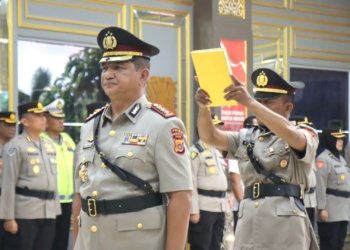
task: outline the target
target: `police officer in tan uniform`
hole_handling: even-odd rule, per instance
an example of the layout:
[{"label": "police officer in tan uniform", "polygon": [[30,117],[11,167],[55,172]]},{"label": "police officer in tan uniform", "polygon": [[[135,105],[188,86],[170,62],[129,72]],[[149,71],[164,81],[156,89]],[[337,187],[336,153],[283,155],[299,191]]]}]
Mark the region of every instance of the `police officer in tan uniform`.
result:
[{"label": "police officer in tan uniform", "polygon": [[[192,198],[192,204],[188,239],[191,246],[191,250],[219,250],[222,242],[225,222],[225,212],[229,212],[229,205],[227,197],[226,199],[227,181],[225,170],[226,164],[220,151],[213,147],[199,140],[194,143],[190,149],[191,162],[194,188]],[[212,119],[214,126],[220,126],[224,124],[221,120],[219,120],[217,115],[213,115]]]},{"label": "police officer in tan uniform", "polygon": [[64,100],[60,98],[57,98],[49,104],[44,107],[48,112],[46,113],[47,125],[46,131],[40,135],[51,142],[54,146],[56,150],[56,163],[58,175],[57,176],[57,181],[58,191],[61,207],[61,214],[56,219],[56,232],[52,250],[67,250],[71,223],[72,205],[74,190],[74,179],[73,175],[74,171],[74,154],[76,145],[72,138],[64,130],[64,125],[65,113],[63,112],[64,106]]},{"label": "police officer in tan uniform", "polygon": [[186,143],[185,129],[183,123],[171,113],[158,105],[149,103],[144,94],[145,87],[149,74],[150,57],[156,55],[159,51],[156,47],[144,42],[125,30],[118,27],[108,27],[100,31],[97,38],[99,46],[103,51],[103,56],[100,62],[102,70],[101,79],[102,88],[111,101],[109,105],[92,115],[82,127],[76,181],[77,197],[81,196],[81,211],[79,221],[79,230],[75,246],[75,250],[122,250],[126,249],[141,250],[147,249],[158,250],[184,249],[188,227],[192,183],[189,154]]},{"label": "police officer in tan uniform", "polygon": [[316,171],[317,181],[317,186],[316,190],[318,215],[317,218],[318,232],[320,240],[320,250],[339,250],[343,249],[345,237],[346,237],[348,223],[350,219],[350,170],[341,154],[344,147],[344,142],[346,137],[345,132],[338,128],[327,128],[322,131],[322,135],[320,137],[320,146],[325,150],[316,158],[317,173]]},{"label": "police officer in tan uniform", "polygon": [[[7,112],[0,112],[0,189],[1,187],[1,182],[3,167],[3,162],[2,158],[4,145],[14,137],[16,132],[16,116],[14,112],[10,112],[6,111]],[[4,236],[5,230],[4,232],[3,223],[5,221],[0,219],[0,249],[4,249]],[[1,193],[1,188],[0,190],[0,195]]]},{"label": "police officer in tan uniform", "polygon": [[5,145],[3,157],[4,167],[3,172],[2,193],[0,203],[1,218],[5,219],[4,227],[9,241],[6,241],[7,249],[31,250],[38,249],[51,249],[55,232],[55,221],[56,215],[60,214],[60,207],[57,192],[56,173],[56,153],[52,144],[44,139],[40,138],[40,133],[45,131],[46,123],[46,119],[43,113],[45,112],[41,103],[33,102],[18,105],[18,111],[20,122],[24,129],[21,134],[13,138],[10,142]]},{"label": "police officer in tan uniform", "polygon": [[[312,164],[312,171],[310,171],[309,176],[309,188],[305,190],[304,191],[304,195],[303,199],[304,203],[306,209],[311,223],[314,229],[315,227],[315,216],[317,204],[316,195],[316,166],[314,162]],[[290,121],[295,122],[297,126],[298,125],[307,125],[312,127],[313,123],[305,116],[295,115],[291,117],[290,116]]]},{"label": "police officer in tan uniform", "polygon": [[210,103],[210,95],[200,88],[196,93],[195,98],[199,106],[198,123],[199,135],[202,140],[220,149],[228,151],[228,157],[232,156],[237,158],[242,179],[245,186],[244,197],[240,204],[238,223],[235,236],[234,249],[250,249],[269,250],[292,249],[318,249],[314,233],[302,203],[303,190],[309,188],[309,180],[308,176],[311,169],[311,165],[315,157],[318,140],[317,133],[310,127],[303,125],[296,126],[288,120],[290,114],[293,109],[293,97],[296,90],[303,88],[304,84],[300,82],[287,82],[275,72],[266,68],[256,69],[252,74],[252,81],[255,87],[255,93],[254,98],[250,96],[244,85],[233,78],[233,84],[225,88],[223,95],[226,100],[235,100],[247,107],[249,111],[255,115],[259,124],[258,128],[242,129],[238,132],[226,132],[215,129],[211,122],[208,107]]}]

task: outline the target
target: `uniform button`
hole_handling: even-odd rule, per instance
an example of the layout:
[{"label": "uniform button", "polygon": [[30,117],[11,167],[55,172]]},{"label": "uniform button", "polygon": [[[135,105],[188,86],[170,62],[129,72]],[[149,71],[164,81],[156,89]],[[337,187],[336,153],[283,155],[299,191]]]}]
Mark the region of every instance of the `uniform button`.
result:
[{"label": "uniform button", "polygon": [[94,233],[97,232],[97,226],[93,225],[94,226],[91,226],[90,230],[92,230],[90,231]]},{"label": "uniform button", "polygon": [[297,210],[293,210],[292,212],[293,214],[297,214]]},{"label": "uniform button", "polygon": [[112,137],[116,134],[116,131],[114,130],[110,130],[109,132],[109,136]]},{"label": "uniform button", "polygon": [[101,168],[106,168],[106,166],[103,162],[101,165]]},{"label": "uniform button", "polygon": [[255,208],[258,208],[259,206],[259,202],[255,202],[254,205]]},{"label": "uniform button", "polygon": [[134,155],[133,152],[128,152],[127,155],[128,157],[132,157]]},{"label": "uniform button", "polygon": [[265,139],[263,137],[259,137],[258,139],[259,141],[263,141]]},{"label": "uniform button", "polygon": [[97,197],[98,193],[98,191],[93,191],[92,194],[93,197]]},{"label": "uniform button", "polygon": [[137,229],[142,229],[143,228],[143,224],[142,223],[138,223],[137,225]]}]

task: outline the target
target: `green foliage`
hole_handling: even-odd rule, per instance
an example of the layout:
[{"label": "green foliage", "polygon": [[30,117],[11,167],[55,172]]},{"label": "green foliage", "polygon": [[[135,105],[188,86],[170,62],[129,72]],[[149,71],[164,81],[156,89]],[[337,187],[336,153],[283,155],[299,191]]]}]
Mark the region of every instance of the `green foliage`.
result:
[{"label": "green foliage", "polygon": [[49,71],[49,70],[39,67],[35,73],[33,77],[33,87],[31,96],[31,100],[34,101],[38,101],[40,97],[40,95],[46,91],[50,84],[51,78],[51,74]]},{"label": "green foliage", "polygon": [[[40,100],[45,106],[57,98],[63,98],[65,102],[64,109],[66,115],[65,122],[76,122],[80,123],[84,121],[87,115],[86,108],[85,108],[87,104],[98,101],[105,102],[109,102],[103,91],[100,84],[100,76],[101,72],[99,62],[102,55],[99,49],[91,48],[85,48],[77,53],[71,55],[65,67],[65,70],[60,77],[55,80],[52,87],[50,85],[50,91],[43,92],[40,96]],[[71,127],[68,132],[77,141],[80,127]]]}]

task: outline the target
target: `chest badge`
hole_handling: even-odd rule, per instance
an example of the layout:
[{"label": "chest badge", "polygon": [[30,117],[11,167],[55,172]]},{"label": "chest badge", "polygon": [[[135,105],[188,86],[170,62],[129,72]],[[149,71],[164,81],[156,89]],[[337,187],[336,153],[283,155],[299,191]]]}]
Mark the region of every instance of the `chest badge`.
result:
[{"label": "chest badge", "polygon": [[286,168],[288,164],[288,161],[284,159],[280,161],[280,167],[282,168]]},{"label": "chest badge", "polygon": [[79,172],[79,177],[83,183],[87,182],[88,180],[88,170],[85,164],[81,164]]}]

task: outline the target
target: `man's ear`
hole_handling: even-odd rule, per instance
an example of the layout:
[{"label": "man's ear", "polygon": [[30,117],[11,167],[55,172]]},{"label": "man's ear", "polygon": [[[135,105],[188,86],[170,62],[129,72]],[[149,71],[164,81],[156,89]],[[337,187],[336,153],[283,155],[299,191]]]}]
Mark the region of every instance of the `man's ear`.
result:
[{"label": "man's ear", "polygon": [[291,114],[291,113],[294,108],[294,104],[290,102],[289,101],[286,105],[286,109],[285,110],[287,114]]},{"label": "man's ear", "polygon": [[146,84],[147,81],[149,77],[149,69],[145,68],[144,67],[141,71],[140,75],[140,79],[142,83]]},{"label": "man's ear", "polygon": [[24,117],[22,117],[20,121],[21,124],[25,127],[29,126],[28,125],[28,120]]}]

